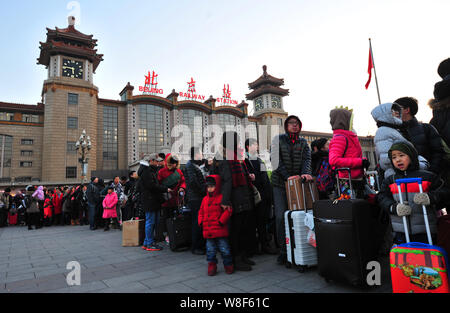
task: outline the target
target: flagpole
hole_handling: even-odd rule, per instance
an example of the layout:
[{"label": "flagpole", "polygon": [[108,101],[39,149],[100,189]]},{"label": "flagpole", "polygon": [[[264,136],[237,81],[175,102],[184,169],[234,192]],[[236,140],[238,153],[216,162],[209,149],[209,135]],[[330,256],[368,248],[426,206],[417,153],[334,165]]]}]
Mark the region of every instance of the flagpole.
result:
[{"label": "flagpole", "polygon": [[370,54],[372,59],[372,63],[374,71],[375,78],[377,91],[379,103],[381,106],[381,101],[379,89],[377,78],[376,69],[374,60],[372,47],[371,42],[371,38],[369,38],[370,52]]}]

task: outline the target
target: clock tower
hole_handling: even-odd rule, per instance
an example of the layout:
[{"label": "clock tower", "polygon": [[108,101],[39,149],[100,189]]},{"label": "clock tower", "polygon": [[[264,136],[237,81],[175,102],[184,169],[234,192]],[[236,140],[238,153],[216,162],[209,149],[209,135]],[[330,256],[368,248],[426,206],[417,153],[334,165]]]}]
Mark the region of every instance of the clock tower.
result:
[{"label": "clock tower", "polygon": [[48,71],[47,80],[44,81],[42,96],[45,110],[45,114],[42,156],[42,181],[49,182],[81,181],[81,165],[78,161],[78,156],[74,146],[84,129],[92,140],[92,148],[89,155],[89,163],[88,178],[91,171],[96,169],[96,141],[98,129],[97,124],[97,115],[99,114],[97,106],[98,89],[93,83],[93,75],[104,56],[96,52],[97,41],[90,35],[86,35],[75,29],[75,17],[69,17],[69,24],[67,28],[63,29],[58,28],[52,29],[47,28],[47,42],[40,42],[40,55],[38,59],[38,64],[45,65]]},{"label": "clock tower", "polygon": [[284,132],[284,121],[288,115],[286,111],[284,110],[283,97],[289,95],[289,90],[279,87],[284,85],[284,79],[280,79],[272,76],[267,73],[267,66],[263,65],[263,74],[255,81],[249,84],[250,93],[246,95],[246,100],[252,100],[254,105],[254,110],[253,117],[258,120],[258,125],[266,125],[270,129],[274,126],[279,126],[279,130],[277,134],[270,134],[267,139],[267,146],[270,147],[271,139],[274,136]]}]

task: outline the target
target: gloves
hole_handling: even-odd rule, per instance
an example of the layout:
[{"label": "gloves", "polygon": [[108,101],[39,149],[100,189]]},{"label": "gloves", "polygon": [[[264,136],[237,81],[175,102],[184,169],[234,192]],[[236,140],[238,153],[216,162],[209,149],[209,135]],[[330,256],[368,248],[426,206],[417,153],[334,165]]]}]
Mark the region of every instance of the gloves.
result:
[{"label": "gloves", "polygon": [[362,160],[362,167],[367,170],[368,169],[370,165],[370,161],[368,159],[364,158]]},{"label": "gloves", "polygon": [[393,214],[396,215],[400,217],[404,216],[408,216],[411,215],[412,210],[410,206],[407,204],[403,204],[400,203],[392,205],[390,210],[392,215]]},{"label": "gloves", "polygon": [[414,203],[418,204],[419,205],[423,205],[427,206],[431,203],[429,195],[426,193],[419,193],[414,196]]}]

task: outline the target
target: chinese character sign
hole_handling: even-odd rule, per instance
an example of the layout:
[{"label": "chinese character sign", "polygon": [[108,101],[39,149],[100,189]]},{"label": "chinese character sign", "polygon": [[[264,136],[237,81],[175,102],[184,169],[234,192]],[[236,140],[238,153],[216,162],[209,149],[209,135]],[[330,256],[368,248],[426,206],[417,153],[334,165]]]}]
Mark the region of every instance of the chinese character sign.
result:
[{"label": "chinese character sign", "polygon": [[145,94],[155,95],[159,94],[163,94],[163,90],[157,88],[158,84],[158,74],[156,74],[153,70],[152,72],[148,71],[148,75],[145,75],[145,81],[144,86],[139,86],[139,91],[143,92]]}]

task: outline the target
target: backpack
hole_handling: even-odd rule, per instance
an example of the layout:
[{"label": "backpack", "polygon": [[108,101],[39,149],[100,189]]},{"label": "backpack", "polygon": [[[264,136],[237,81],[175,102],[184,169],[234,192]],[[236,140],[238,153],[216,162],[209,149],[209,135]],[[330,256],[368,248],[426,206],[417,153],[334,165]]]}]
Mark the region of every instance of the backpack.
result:
[{"label": "backpack", "polygon": [[334,190],[334,184],[335,186],[334,177],[334,172],[329,163],[328,159],[324,159],[321,163],[318,175],[317,176],[316,183],[317,187],[320,192],[329,192]]}]

